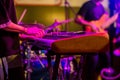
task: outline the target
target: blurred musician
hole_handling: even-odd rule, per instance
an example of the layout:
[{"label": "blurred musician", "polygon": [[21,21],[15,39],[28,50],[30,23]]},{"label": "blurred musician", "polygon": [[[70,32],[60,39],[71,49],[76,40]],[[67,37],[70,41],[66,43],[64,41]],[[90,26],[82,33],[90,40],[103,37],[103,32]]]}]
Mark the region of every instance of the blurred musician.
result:
[{"label": "blurred musician", "polygon": [[[86,2],[85,2],[81,8],[79,10],[76,16],[75,21],[77,23],[81,25],[83,25],[84,30],[87,32],[102,32],[105,30],[101,28],[103,27],[102,26],[105,22],[106,21],[108,20],[109,16],[107,12],[105,10],[102,4],[101,5],[101,1],[104,1],[102,0],[90,0]],[[102,67],[108,67],[109,58],[109,54],[107,53],[101,53],[103,54],[95,55],[87,55],[86,58],[86,63],[85,61],[86,65],[84,67],[82,77],[83,79],[81,80],[97,80],[98,75],[97,74],[101,68]],[[102,65],[99,64],[103,63],[102,64]],[[98,26],[99,25],[101,26]]]},{"label": "blurred musician", "polygon": [[114,16],[110,17],[109,16],[107,10],[106,12],[103,6],[100,2],[104,0],[91,0],[89,1],[84,4],[83,5],[78,12],[75,19],[75,22],[79,24],[85,26],[83,27],[85,31],[89,32],[93,31],[92,32],[94,31],[95,32],[101,32],[105,30],[107,28],[114,22],[115,22],[118,16],[118,11]]},{"label": "blurred musician", "polygon": [[[44,36],[44,31],[42,29],[34,28],[36,27],[32,28],[26,28],[22,26],[18,25],[17,24],[16,14],[15,9],[14,3],[13,1],[15,0],[0,0],[0,54],[1,62],[0,60],[0,65],[4,64],[3,65],[4,76],[2,72],[0,72],[0,80],[25,80],[24,74],[23,67],[20,54],[19,45],[20,47],[19,42],[19,33],[23,33],[29,35],[35,36],[36,37],[40,37]],[[6,61],[4,57],[7,57],[8,67],[8,73],[7,75],[7,71],[6,67],[7,69]],[[1,69],[0,71],[2,71]]]}]

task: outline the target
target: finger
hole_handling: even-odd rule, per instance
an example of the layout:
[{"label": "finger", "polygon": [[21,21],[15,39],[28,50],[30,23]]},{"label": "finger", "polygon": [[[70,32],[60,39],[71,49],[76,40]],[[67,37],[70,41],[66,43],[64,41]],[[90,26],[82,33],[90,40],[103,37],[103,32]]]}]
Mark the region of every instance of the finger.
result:
[{"label": "finger", "polygon": [[44,30],[40,30],[39,33],[36,34],[36,37],[43,37],[45,34]]},{"label": "finger", "polygon": [[40,31],[41,35],[45,35],[45,32],[42,28]]}]

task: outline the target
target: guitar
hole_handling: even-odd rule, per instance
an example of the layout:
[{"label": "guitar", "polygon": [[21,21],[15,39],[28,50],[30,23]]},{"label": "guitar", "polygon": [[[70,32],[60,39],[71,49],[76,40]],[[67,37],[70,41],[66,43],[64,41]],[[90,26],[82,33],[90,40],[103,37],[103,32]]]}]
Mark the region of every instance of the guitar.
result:
[{"label": "guitar", "polygon": [[[119,13],[117,13],[112,16],[113,17],[107,18],[108,16],[106,14],[102,15],[100,19],[99,20],[91,21],[90,23],[94,24],[98,29],[98,32],[104,32],[106,28],[107,28],[117,20],[118,16]],[[91,27],[92,26],[86,26],[87,28],[88,31]],[[96,32],[96,31],[95,30],[95,32]]]},{"label": "guitar", "polygon": [[[73,19],[69,19],[67,20],[59,21],[55,20],[55,21],[52,25],[48,26],[45,30],[45,34],[49,33],[51,31],[56,27],[63,24],[68,23],[73,21]],[[19,34],[19,35],[21,39],[26,39],[24,40],[29,39],[33,39],[31,40],[39,39],[33,35],[21,34]]]}]

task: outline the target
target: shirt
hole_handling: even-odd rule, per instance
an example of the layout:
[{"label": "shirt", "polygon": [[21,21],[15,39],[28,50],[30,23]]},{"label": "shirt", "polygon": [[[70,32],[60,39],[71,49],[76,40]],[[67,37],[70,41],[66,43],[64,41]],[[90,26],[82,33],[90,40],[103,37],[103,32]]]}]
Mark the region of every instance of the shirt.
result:
[{"label": "shirt", "polygon": [[8,31],[3,30],[4,27],[6,27],[10,20],[11,21],[15,23],[17,23],[16,12],[15,13],[15,8],[13,0],[0,0],[0,57],[9,56],[14,54],[19,53],[19,38],[18,33],[14,32]]},{"label": "shirt", "polygon": [[89,2],[84,3],[82,7],[80,9],[77,14],[83,16],[85,20],[89,21],[93,20],[97,20],[101,18],[100,17],[105,13],[105,11],[104,7],[100,4],[101,5],[97,5],[93,2],[91,1],[87,1]]}]

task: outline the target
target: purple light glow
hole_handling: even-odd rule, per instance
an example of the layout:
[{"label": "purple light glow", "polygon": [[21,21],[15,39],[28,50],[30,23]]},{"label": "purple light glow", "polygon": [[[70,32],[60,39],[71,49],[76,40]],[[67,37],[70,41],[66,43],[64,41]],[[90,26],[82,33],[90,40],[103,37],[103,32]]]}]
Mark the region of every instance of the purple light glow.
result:
[{"label": "purple light glow", "polygon": [[120,56],[120,49],[116,49],[115,51],[114,49],[114,55],[116,56]]}]

